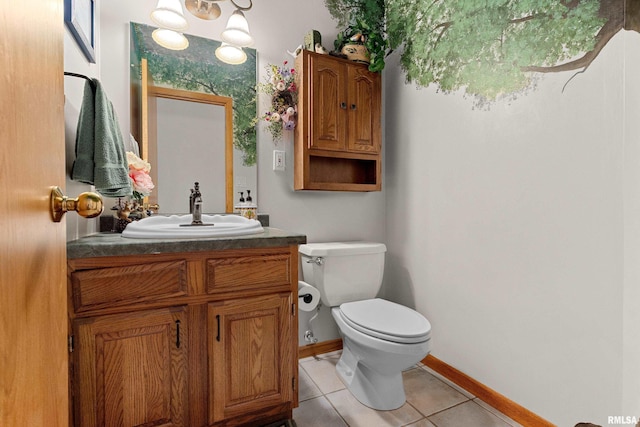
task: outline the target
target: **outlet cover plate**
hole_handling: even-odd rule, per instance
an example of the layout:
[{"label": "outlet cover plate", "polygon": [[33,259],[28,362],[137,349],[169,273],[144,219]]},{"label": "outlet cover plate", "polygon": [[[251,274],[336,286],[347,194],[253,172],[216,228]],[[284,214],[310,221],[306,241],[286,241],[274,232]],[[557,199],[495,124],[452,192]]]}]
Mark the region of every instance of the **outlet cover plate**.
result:
[{"label": "outlet cover plate", "polygon": [[275,150],[273,152],[273,170],[276,171],[285,171],[285,151]]}]

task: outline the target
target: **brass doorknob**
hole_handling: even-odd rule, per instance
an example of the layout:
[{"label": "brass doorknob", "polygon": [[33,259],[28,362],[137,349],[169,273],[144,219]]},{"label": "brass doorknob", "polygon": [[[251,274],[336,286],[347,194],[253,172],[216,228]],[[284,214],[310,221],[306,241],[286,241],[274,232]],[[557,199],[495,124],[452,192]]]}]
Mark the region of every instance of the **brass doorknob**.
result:
[{"label": "brass doorknob", "polygon": [[104,206],[102,198],[99,194],[91,192],[82,192],[76,199],[72,199],[65,196],[59,187],[53,187],[51,191],[50,202],[52,218],[54,222],[60,222],[62,218],[67,211],[75,211],[81,216],[87,218],[93,218],[98,216],[103,212]]}]

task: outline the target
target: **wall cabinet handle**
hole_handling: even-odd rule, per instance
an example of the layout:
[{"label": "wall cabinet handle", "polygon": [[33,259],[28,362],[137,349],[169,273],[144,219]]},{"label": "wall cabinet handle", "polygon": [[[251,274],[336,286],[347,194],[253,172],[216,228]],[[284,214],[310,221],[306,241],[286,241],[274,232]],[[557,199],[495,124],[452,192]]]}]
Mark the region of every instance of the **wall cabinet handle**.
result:
[{"label": "wall cabinet handle", "polygon": [[176,326],[176,347],[179,348],[180,348],[180,320],[176,320],[175,322]]},{"label": "wall cabinet handle", "polygon": [[217,334],[216,339],[219,343],[220,341],[220,314],[216,315],[217,325]]}]

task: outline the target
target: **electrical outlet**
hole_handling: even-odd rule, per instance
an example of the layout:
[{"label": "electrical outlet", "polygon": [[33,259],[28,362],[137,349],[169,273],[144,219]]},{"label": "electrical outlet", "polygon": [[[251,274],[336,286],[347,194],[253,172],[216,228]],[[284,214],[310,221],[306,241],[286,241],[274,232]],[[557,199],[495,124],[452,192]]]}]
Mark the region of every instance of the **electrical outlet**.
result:
[{"label": "electrical outlet", "polygon": [[276,171],[285,171],[285,151],[274,150],[273,153],[273,170]]}]

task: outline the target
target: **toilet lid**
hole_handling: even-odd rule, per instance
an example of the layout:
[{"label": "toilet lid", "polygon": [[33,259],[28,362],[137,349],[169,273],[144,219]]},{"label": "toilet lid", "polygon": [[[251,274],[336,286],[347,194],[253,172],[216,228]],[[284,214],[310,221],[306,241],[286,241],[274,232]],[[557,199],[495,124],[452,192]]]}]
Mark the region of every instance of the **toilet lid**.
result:
[{"label": "toilet lid", "polygon": [[428,320],[418,312],[407,307],[385,300],[379,298],[340,304],[340,310],[346,323],[355,329],[368,335],[394,342],[403,343],[415,343],[427,341],[430,337],[431,326]]}]

